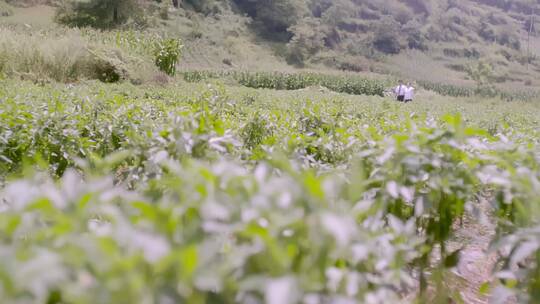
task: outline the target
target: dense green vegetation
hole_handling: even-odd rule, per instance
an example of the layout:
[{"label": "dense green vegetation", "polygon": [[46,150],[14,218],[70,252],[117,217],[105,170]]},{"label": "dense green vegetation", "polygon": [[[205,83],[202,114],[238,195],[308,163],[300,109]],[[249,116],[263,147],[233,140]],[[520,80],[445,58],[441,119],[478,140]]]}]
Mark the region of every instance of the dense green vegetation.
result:
[{"label": "dense green vegetation", "polygon": [[479,96],[496,98],[497,97],[508,101],[517,100],[533,101],[540,99],[540,93],[536,91],[532,91],[512,92],[498,90],[492,87],[480,87],[475,89],[468,87],[437,83],[426,81],[419,81],[418,84],[423,88],[437,93],[444,96],[463,97]]},{"label": "dense green vegetation", "polygon": [[354,75],[330,75],[311,73],[283,73],[275,72],[271,73],[265,72],[246,72],[226,71],[222,72],[204,71],[187,71],[182,73],[185,80],[189,82],[199,82],[204,80],[220,78],[229,78],[241,85],[252,88],[260,88],[280,90],[297,90],[307,88],[313,86],[321,86],[336,92],[357,95],[373,95],[384,96],[385,88],[391,83],[381,79],[371,79]]},{"label": "dense green vegetation", "polygon": [[[251,303],[442,303],[494,302],[537,303],[540,296],[540,139],[538,93],[531,79],[526,89],[505,85],[509,71],[520,71],[516,83],[534,75],[539,63],[520,45],[524,34],[515,27],[534,29],[535,1],[404,1],[325,0],[223,1],[201,0],[170,1],[100,0],[78,1],[0,1],[0,44],[0,303]],[[396,73],[383,69],[395,58],[423,59],[414,69],[429,71],[418,83],[415,101],[407,104],[394,102],[388,91],[405,72]],[[437,56],[469,80],[453,82],[430,65]],[[255,59],[255,68],[247,68],[232,57],[234,47],[243,55],[274,50]],[[33,24],[29,17],[45,8],[50,10],[50,19]],[[462,236],[465,229],[468,235],[483,235],[485,242],[479,245]],[[279,60],[309,68],[298,70]],[[486,267],[474,270],[479,259]],[[201,66],[199,56],[211,64]],[[471,245],[482,249],[471,254]]]},{"label": "dense green vegetation", "polygon": [[[388,302],[410,293],[426,301],[442,301],[445,297],[460,298],[439,278],[458,262],[459,251],[451,251],[444,245],[453,236],[454,223],[474,208],[478,194],[491,199],[500,224],[496,238],[516,249],[500,256],[509,261],[498,266],[502,280],[491,282],[490,293],[512,292],[531,304],[537,291],[536,282],[538,241],[531,227],[538,224],[539,206],[538,111],[534,104],[523,104],[512,110],[500,102],[486,110],[489,101],[477,104],[418,102],[413,114],[407,114],[408,106],[383,102],[379,96],[369,100],[353,100],[343,94],[330,98],[314,90],[283,94],[215,85],[183,85],[166,88],[92,84],[69,87],[61,85],[37,86],[6,81],[1,90],[0,114],[2,171],[7,183],[2,192],[1,247],[6,254],[0,263],[3,299],[11,303],[48,302],[87,303],[128,301],[158,303],[163,300],[206,303],[249,301],[275,303],[294,303],[308,299]],[[517,262],[524,267],[508,280]],[[433,264],[429,258],[436,253],[443,259]],[[442,114],[467,109],[462,115]]]}]

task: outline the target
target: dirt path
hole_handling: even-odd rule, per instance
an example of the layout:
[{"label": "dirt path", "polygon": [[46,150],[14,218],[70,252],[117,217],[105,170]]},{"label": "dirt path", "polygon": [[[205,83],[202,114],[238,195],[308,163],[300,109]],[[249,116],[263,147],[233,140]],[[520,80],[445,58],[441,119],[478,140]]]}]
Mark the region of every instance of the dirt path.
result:
[{"label": "dirt path", "polygon": [[490,209],[489,202],[483,198],[478,203],[478,216],[474,216],[467,214],[464,218],[462,223],[456,223],[455,227],[456,231],[455,236],[448,244],[448,250],[455,250],[463,248],[460,254],[460,261],[455,270],[451,271],[455,276],[455,280],[449,281],[448,287],[453,289],[460,294],[465,303],[478,304],[488,303],[488,296],[480,294],[480,288],[484,283],[493,281],[492,270],[497,261],[496,253],[488,254],[489,245],[495,234],[495,221],[490,218],[489,211]]},{"label": "dirt path", "polygon": [[[495,235],[495,221],[490,215],[490,211],[491,207],[487,199],[483,198],[474,205],[477,209],[474,215],[467,211],[462,223],[458,222],[454,224],[455,235],[451,240],[447,242],[447,248],[448,252],[452,252],[461,248],[459,263],[455,268],[447,271],[443,283],[449,294],[459,294],[465,304],[485,304],[489,303],[489,294],[483,295],[480,291],[483,284],[487,282],[493,282],[494,278],[492,274],[493,269],[497,261],[497,255],[494,253],[488,254],[489,244]],[[418,290],[404,297],[404,303],[412,301],[417,294]],[[432,261],[433,265],[437,265],[441,262],[436,249]]]}]

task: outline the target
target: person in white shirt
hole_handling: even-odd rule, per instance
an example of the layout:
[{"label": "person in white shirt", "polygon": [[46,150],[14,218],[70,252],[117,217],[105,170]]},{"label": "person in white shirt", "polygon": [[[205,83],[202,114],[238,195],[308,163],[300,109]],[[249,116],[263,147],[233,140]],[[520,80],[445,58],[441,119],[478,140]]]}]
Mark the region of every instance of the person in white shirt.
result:
[{"label": "person in white shirt", "polygon": [[394,91],[397,97],[397,101],[402,102],[405,100],[405,94],[407,86],[404,85],[402,79],[401,81],[400,79],[399,84],[395,89],[395,91]]},{"label": "person in white shirt", "polygon": [[414,96],[414,92],[415,88],[413,87],[411,83],[408,83],[405,90],[404,101],[405,103],[413,101]]}]

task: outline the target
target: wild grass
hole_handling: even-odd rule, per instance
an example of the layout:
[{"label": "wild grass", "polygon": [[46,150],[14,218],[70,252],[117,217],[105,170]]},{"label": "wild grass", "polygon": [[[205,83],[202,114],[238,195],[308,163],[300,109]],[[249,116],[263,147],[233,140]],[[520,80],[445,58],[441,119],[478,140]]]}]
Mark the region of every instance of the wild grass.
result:
[{"label": "wild grass", "polygon": [[3,62],[2,69],[5,74],[24,77],[47,78],[63,82],[69,82],[89,74],[89,65],[92,59],[87,49],[89,44],[81,38],[82,37],[73,33],[62,38],[48,39],[38,35],[30,35],[20,34],[10,30],[4,29],[0,29],[0,56]]},{"label": "wild grass", "polygon": [[84,79],[98,79],[108,83],[121,80],[136,80],[140,78],[151,78],[157,73],[157,69],[153,67],[152,59],[140,50],[145,49],[148,53],[148,44],[144,44],[129,32],[117,32],[101,35],[96,31],[89,30],[67,29],[43,30],[35,32],[31,30],[24,30],[17,28],[0,28],[0,71],[8,76],[39,81],[75,82]]},{"label": "wild grass", "polygon": [[5,17],[0,17],[0,26],[15,26],[19,25],[27,27],[30,26],[32,29],[37,30],[49,28],[54,28],[55,26],[53,19],[54,13],[54,7],[47,5],[43,5],[43,3],[37,4],[30,4],[30,6],[22,5],[21,1],[16,0],[8,2],[12,15]]},{"label": "wild grass", "polygon": [[3,17],[7,17],[13,15],[13,10],[8,4],[3,1],[0,1],[0,18]]}]

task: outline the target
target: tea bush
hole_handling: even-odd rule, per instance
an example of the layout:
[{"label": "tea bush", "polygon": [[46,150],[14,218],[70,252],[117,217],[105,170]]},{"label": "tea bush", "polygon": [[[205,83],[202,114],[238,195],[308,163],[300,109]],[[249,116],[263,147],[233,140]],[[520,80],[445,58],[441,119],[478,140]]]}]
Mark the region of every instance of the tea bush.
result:
[{"label": "tea bush", "polygon": [[[438,104],[430,103],[412,114],[404,104],[358,102],[338,95],[291,94],[279,99],[272,91],[257,95],[253,89],[207,85],[172,86],[164,88],[95,84],[72,86],[49,85],[39,86],[8,81],[0,89],[0,175],[4,181],[0,190],[0,296],[8,303],[47,302],[90,303],[100,302],[281,303],[315,302],[384,303],[408,300],[430,301],[430,297],[461,302],[460,295],[449,292],[442,279],[459,261],[460,252],[446,246],[454,236],[456,225],[464,215],[473,216],[477,197],[488,192],[498,229],[492,248],[515,248],[502,251],[494,282],[489,283],[494,296],[514,295],[533,304],[537,293],[538,253],[537,226],[540,218],[539,133],[534,107],[524,109],[521,115],[486,116],[489,111],[478,107],[485,118],[503,125],[493,133],[482,129],[478,113],[462,109],[463,114],[435,115]],[[280,85],[291,86],[327,78],[279,77]],[[460,108],[450,103],[442,112]]]}]

